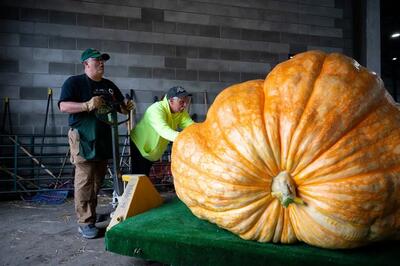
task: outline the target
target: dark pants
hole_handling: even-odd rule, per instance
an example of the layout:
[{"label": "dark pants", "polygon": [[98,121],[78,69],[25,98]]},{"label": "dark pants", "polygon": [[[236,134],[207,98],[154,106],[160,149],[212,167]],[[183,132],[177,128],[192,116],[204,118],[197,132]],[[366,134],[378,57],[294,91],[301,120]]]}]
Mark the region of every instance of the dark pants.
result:
[{"label": "dark pants", "polygon": [[134,143],[130,139],[131,164],[132,164],[131,170],[131,174],[144,174],[148,177],[150,173],[150,169],[153,163],[153,162],[148,160],[143,157],[138,149]]}]

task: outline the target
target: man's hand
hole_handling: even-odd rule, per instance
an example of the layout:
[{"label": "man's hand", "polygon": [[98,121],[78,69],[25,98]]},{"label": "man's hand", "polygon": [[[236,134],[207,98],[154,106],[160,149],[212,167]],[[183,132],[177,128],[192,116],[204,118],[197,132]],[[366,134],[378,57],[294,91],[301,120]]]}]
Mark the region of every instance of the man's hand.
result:
[{"label": "man's hand", "polygon": [[88,101],[83,103],[82,106],[82,111],[91,112],[91,111],[100,107],[103,105],[104,105],[104,101],[101,96],[94,96]]},{"label": "man's hand", "polygon": [[128,114],[131,110],[135,110],[136,109],[136,105],[135,104],[132,100],[128,99],[124,99],[124,104],[121,104],[121,112],[124,114]]},{"label": "man's hand", "polygon": [[124,108],[128,111],[130,111],[136,109],[136,105],[135,104],[132,100],[128,99],[127,99],[123,102],[125,102],[125,106]]}]

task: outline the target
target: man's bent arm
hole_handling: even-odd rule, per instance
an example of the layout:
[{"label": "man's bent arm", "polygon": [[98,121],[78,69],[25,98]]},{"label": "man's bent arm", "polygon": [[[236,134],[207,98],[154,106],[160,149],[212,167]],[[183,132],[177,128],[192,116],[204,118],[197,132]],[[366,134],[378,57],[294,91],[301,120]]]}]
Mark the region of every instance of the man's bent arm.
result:
[{"label": "man's bent arm", "polygon": [[78,113],[82,112],[84,108],[84,103],[80,102],[60,102],[59,107],[60,107],[60,111],[63,112],[71,114]]}]

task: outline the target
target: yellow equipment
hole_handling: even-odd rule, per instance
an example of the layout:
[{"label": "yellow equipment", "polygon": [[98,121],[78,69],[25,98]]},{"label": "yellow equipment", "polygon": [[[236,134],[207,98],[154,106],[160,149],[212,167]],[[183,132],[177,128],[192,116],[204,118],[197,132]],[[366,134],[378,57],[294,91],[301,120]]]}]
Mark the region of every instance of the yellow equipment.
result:
[{"label": "yellow equipment", "polygon": [[107,231],[115,225],[121,222],[127,218],[144,212],[150,209],[160,206],[163,202],[162,198],[151,182],[147,176],[143,175],[122,175],[122,179],[125,183],[127,182],[124,192],[120,198],[118,205],[107,228]]}]

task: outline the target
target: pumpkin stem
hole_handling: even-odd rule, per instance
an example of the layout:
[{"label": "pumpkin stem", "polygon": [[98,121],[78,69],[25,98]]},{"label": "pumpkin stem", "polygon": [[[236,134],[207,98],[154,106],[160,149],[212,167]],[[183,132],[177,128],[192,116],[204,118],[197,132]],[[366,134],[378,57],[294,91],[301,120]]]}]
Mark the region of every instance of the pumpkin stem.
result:
[{"label": "pumpkin stem", "polygon": [[286,208],[289,204],[294,203],[298,204],[305,205],[304,201],[300,198],[296,197],[296,187],[295,183],[288,172],[284,171],[281,171],[277,176],[273,178],[271,189],[272,190],[271,194],[272,196],[277,198],[281,202],[282,206]]}]

